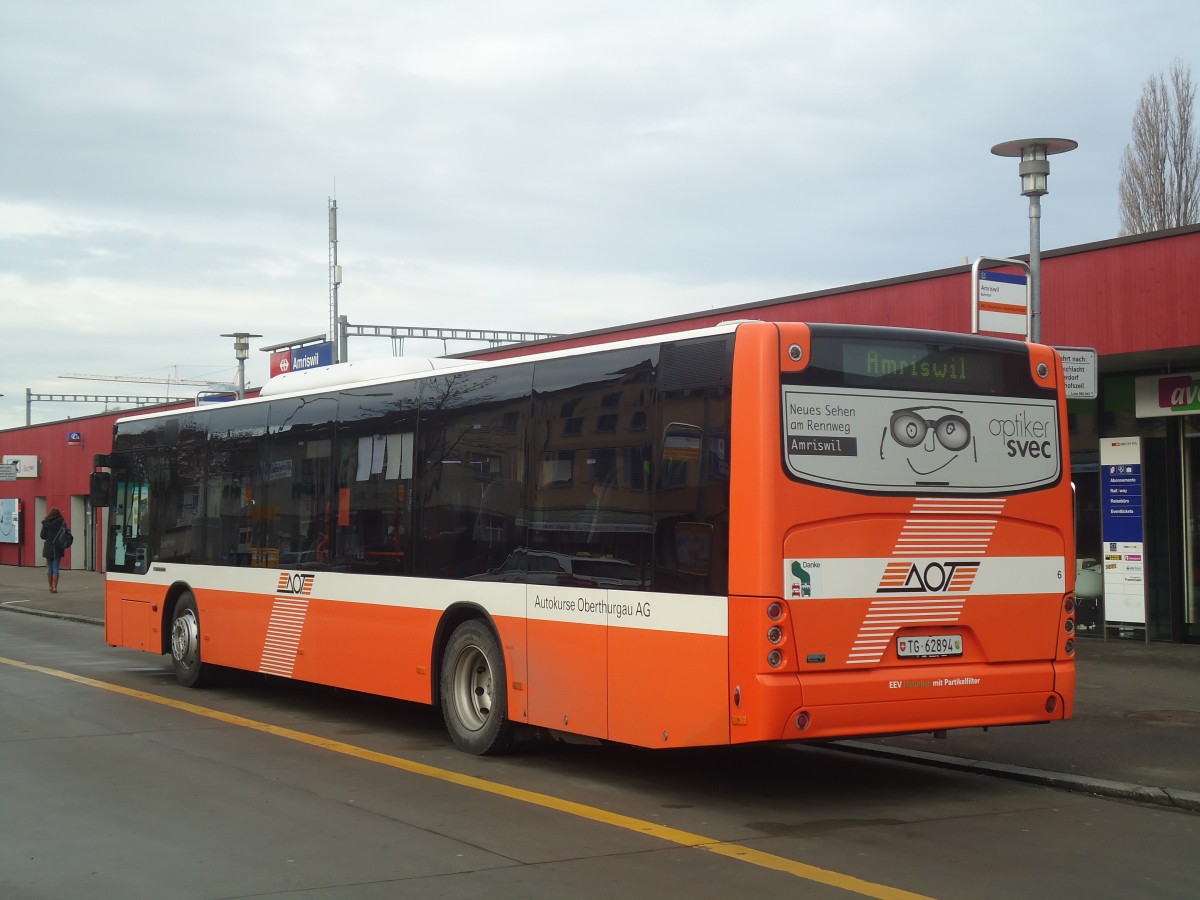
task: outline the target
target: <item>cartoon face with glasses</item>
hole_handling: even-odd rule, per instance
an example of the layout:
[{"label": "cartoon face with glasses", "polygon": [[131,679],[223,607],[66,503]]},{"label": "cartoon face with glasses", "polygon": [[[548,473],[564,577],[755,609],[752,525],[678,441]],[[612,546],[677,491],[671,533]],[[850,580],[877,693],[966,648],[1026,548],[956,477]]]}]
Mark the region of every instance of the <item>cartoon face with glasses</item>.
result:
[{"label": "cartoon face with glasses", "polygon": [[960,410],[939,406],[923,406],[897,410],[893,412],[881,438],[880,457],[885,460],[889,436],[902,450],[910,469],[917,475],[922,477],[934,474],[957,460],[962,452],[970,446],[973,460],[978,461],[970,426]]}]

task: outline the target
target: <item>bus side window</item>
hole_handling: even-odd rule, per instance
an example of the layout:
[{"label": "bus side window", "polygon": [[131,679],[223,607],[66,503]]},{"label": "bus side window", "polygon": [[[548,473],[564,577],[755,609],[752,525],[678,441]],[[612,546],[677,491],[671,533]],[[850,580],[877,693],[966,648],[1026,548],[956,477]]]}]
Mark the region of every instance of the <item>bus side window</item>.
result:
[{"label": "bus side window", "polygon": [[442,578],[468,577],[482,579],[492,578],[514,551],[525,543],[525,508],[526,450],[532,365],[518,364],[481,375],[472,373],[431,377],[423,381],[416,453],[419,527],[421,538],[417,574]]},{"label": "bus side window", "polygon": [[313,547],[319,559],[328,556],[328,564],[346,571],[386,574],[412,574],[414,565],[413,492],[415,441],[418,411],[418,383],[409,382],[343,390],[338,395],[336,496],[325,505],[337,507],[334,514],[324,516],[318,525],[328,523],[332,532]]},{"label": "bus side window", "polygon": [[728,581],[729,468],[728,454],[731,407],[729,343],[723,338],[681,342],[664,346],[659,382],[655,490],[656,541],[655,550],[655,588],[659,590],[712,594],[725,593]]},{"label": "bus side window", "polygon": [[266,503],[269,513],[260,559],[263,564],[288,568],[322,568],[328,561],[328,537],[330,533],[333,427],[336,414],[336,396],[321,396],[272,400],[269,412],[266,491]]}]

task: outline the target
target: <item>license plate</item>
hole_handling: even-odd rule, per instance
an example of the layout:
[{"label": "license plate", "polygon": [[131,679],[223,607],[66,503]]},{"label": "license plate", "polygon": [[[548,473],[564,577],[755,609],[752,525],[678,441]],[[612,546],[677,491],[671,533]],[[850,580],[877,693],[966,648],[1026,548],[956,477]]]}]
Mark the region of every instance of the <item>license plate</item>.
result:
[{"label": "license plate", "polygon": [[912,635],[897,638],[897,656],[904,658],[920,658],[954,656],[960,656],[963,652],[963,644],[962,635],[958,634],[948,635]]}]

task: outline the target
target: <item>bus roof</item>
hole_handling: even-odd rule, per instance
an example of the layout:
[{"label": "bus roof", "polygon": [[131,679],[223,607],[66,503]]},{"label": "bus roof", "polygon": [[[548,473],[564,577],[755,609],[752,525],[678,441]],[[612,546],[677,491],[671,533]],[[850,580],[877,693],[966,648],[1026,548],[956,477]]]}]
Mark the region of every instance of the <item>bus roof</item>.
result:
[{"label": "bus roof", "polygon": [[[671,332],[492,360],[452,359],[441,357],[388,357],[349,362],[277,376],[262,388],[258,396],[220,405],[249,405],[278,398],[308,394],[352,386],[359,386],[407,380],[434,372],[469,371],[580,355],[624,348],[731,333],[741,326],[762,320],[742,320],[721,323],[715,326]],[[197,408],[193,406],[141,413],[122,417],[116,423],[191,413]]]}]

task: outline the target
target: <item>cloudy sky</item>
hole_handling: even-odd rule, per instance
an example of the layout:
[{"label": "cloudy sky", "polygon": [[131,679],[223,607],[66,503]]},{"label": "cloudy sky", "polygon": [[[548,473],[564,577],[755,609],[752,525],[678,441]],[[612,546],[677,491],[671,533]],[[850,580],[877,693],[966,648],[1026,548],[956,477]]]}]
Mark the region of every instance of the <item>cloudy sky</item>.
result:
[{"label": "cloudy sky", "polygon": [[[1117,173],[1143,83],[1178,59],[1195,67],[1200,3],[1121,0],[972,2],[728,0],[342,0],[337,2],[121,0],[47,0],[0,7],[0,429],[25,424],[25,393],[190,396],[195,386],[61,378],[78,373],[125,379],[235,380],[231,331],[257,332],[245,373],[252,386],[268,379],[265,346],[329,331],[328,202],[337,197],[341,312],[354,324],[573,332],[954,266],[979,256],[1013,256],[1028,250],[1028,203],[1020,196],[1016,161],[989,154],[1001,140],[1041,136],[1073,138],[1080,148],[1053,159],[1049,194],[1043,201],[1042,248],[1051,249],[1117,236]],[[35,403],[34,424],[103,411],[102,404]],[[351,358],[393,354],[386,338],[351,338]],[[442,344],[407,342],[407,353],[441,354]]]}]

